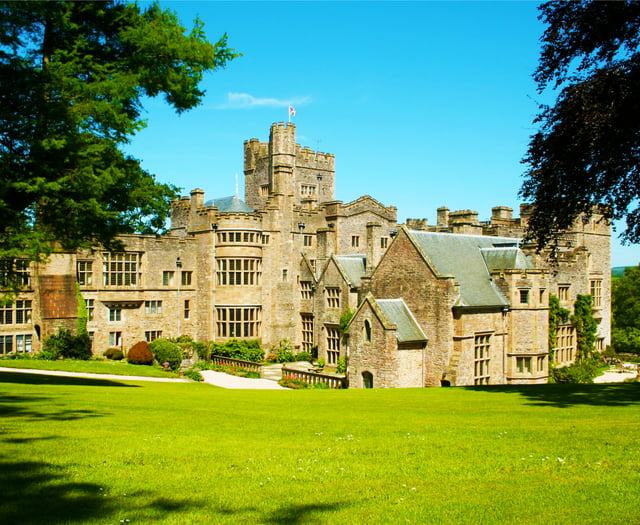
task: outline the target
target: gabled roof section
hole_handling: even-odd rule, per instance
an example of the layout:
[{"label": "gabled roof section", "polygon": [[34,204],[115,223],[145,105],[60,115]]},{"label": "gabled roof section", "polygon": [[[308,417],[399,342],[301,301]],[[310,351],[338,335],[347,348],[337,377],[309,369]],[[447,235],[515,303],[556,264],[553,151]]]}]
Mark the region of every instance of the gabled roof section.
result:
[{"label": "gabled roof section", "polygon": [[408,307],[402,298],[396,299],[375,299],[376,302],[389,321],[397,326],[397,331],[396,333],[398,342],[427,341],[427,337],[422,330]]},{"label": "gabled roof section", "polygon": [[396,221],[397,213],[397,209],[393,206],[386,207],[381,203],[368,195],[364,195],[353,201],[345,204],[342,206],[342,210],[346,216],[352,216],[368,212],[373,213],[389,221]]},{"label": "gabled roof section", "polygon": [[499,306],[508,306],[509,302],[492,280],[482,250],[499,247],[504,249],[509,248],[513,249],[518,247],[518,239],[510,238],[416,231],[407,231],[410,236],[441,275],[453,275],[460,286],[460,296],[455,306],[464,307]]},{"label": "gabled roof section", "polygon": [[236,212],[245,213],[250,213],[254,211],[250,208],[236,195],[234,196],[210,200],[205,203],[205,207],[214,207],[218,208],[218,211],[222,213]]},{"label": "gabled roof section", "polygon": [[361,278],[366,274],[366,258],[362,255],[334,255],[333,257],[341,271],[352,288],[359,288],[361,284]]},{"label": "gabled roof section", "polygon": [[526,270],[533,269],[531,262],[519,248],[509,247],[498,247],[496,248],[482,248],[481,251],[488,269],[490,271],[510,269]]}]

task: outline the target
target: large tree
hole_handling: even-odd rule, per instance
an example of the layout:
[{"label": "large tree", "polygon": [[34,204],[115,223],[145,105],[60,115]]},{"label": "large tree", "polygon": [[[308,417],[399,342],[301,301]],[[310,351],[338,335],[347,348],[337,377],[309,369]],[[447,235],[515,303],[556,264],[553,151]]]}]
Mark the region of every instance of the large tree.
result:
[{"label": "large tree", "polygon": [[520,195],[534,206],[530,224],[530,234],[541,247],[557,239],[559,231],[569,227],[582,213],[589,217],[595,206],[609,219],[626,219],[626,228],[622,235],[623,241],[640,242],[640,2],[631,1],[617,2],[585,1],[581,2],[551,1],[540,5],[540,17],[546,25],[539,66],[534,76],[540,92],[556,90],[557,97],[553,106],[542,105],[536,121],[540,130],[532,136],[524,162],[528,165]]},{"label": "large tree", "polygon": [[116,235],[128,232],[155,232],[163,229],[171,200],[176,194],[177,187],[159,183],[133,158],[122,151],[122,146],[146,124],[141,116],[143,98],[161,96],[179,113],[197,106],[204,93],[198,86],[205,72],[219,68],[238,55],[228,47],[226,34],[215,44],[208,42],[199,19],[188,32],[172,12],[154,4],[143,11],[136,5],[114,2],[0,2],[0,260],[43,260],[55,245],[69,250],[94,244],[117,249]]}]

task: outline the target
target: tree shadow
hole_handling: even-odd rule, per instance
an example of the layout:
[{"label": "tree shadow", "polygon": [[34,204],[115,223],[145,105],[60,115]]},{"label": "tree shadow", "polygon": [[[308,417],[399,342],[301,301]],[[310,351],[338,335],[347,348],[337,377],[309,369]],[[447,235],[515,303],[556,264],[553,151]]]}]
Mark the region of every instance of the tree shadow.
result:
[{"label": "tree shadow", "polygon": [[60,482],[64,475],[61,468],[47,463],[0,461],[0,493],[4,496],[0,500],[0,523],[40,524],[44,525],[67,522],[81,522],[91,518],[99,518],[109,514],[111,505],[102,497],[99,485],[91,483],[69,482]]},{"label": "tree shadow", "polygon": [[290,505],[279,509],[273,512],[271,516],[266,519],[263,523],[278,525],[295,525],[301,523],[306,523],[313,522],[313,514],[317,512],[337,511],[342,509],[350,504],[343,502],[334,502],[330,503],[322,503],[304,504]]},{"label": "tree shadow", "polygon": [[40,374],[24,372],[3,372],[0,372],[0,383],[20,384],[31,385],[57,385],[80,386],[118,387],[140,388],[139,385],[124,383],[110,379],[90,378]]},{"label": "tree shadow", "polygon": [[[128,502],[122,498],[110,495],[108,486],[104,484],[70,481],[65,480],[65,468],[44,462],[14,461],[0,460],[0,523],[28,525],[50,525],[62,523],[83,523],[90,520],[108,523],[119,520],[121,516],[132,515],[139,512],[139,507],[133,507],[135,499]],[[166,498],[161,498],[144,507],[155,520],[161,520],[163,515],[168,512],[180,512],[195,503],[188,501],[183,502]]]},{"label": "tree shadow", "polygon": [[536,385],[506,385],[461,387],[468,390],[480,391],[492,393],[503,393],[516,394],[528,399],[531,405],[542,406],[553,406],[559,408],[566,408],[578,405],[603,406],[619,407],[640,404],[640,383],[611,383],[609,384],[558,384]]}]

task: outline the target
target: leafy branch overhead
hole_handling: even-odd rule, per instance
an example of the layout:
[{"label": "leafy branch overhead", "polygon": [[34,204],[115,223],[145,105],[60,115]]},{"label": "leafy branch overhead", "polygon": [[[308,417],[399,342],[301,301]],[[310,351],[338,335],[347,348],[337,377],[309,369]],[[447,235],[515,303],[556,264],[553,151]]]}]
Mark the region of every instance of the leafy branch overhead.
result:
[{"label": "leafy branch overhead", "polygon": [[555,106],[542,105],[536,120],[540,130],[532,136],[524,162],[528,166],[520,193],[523,198],[534,205],[530,225],[530,235],[541,246],[558,239],[559,231],[569,227],[582,213],[589,217],[596,207],[608,219],[626,219],[626,228],[621,237],[628,242],[640,241],[640,64],[640,2],[576,2],[550,1],[540,7],[540,17],[546,24],[539,66],[534,76],[540,91],[558,90]]},{"label": "leafy branch overhead", "polygon": [[138,5],[110,2],[0,2],[0,177],[0,258],[22,258],[40,260],[50,253],[54,241],[66,249],[101,244],[108,248],[116,248],[115,235],[129,232],[151,233],[162,231],[168,214],[170,202],[177,194],[177,187],[158,183],[153,176],[141,167],[140,161],[124,153],[121,148],[146,122],[141,118],[143,98],[161,96],[179,113],[197,107],[205,93],[198,86],[205,73],[222,67],[239,55],[228,47],[226,34],[215,43],[208,42],[199,19],[188,32],[171,11],[162,9],[157,3],[143,10]]}]

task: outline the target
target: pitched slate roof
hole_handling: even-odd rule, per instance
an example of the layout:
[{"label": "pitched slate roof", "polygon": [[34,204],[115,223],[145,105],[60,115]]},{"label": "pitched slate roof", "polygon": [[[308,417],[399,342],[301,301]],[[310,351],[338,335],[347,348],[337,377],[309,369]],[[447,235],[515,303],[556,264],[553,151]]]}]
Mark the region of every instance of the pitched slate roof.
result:
[{"label": "pitched slate roof", "polygon": [[366,272],[366,258],[362,255],[335,255],[334,258],[339,265],[352,286],[356,288],[360,287],[361,283],[361,278]]},{"label": "pitched slate roof", "polygon": [[[489,250],[486,254],[491,263],[490,268],[511,262],[520,264],[524,255],[520,256],[518,246],[518,239],[484,236],[454,234],[419,231],[407,231],[435,268],[439,274],[453,276],[460,286],[460,295],[455,306],[508,306],[509,302],[492,280],[489,271],[489,266],[485,261],[483,250]],[[513,252],[490,252],[491,249],[508,249]]]},{"label": "pitched slate roof", "polygon": [[419,341],[426,341],[427,338],[415,319],[413,315],[402,298],[398,299],[375,299],[375,301],[389,321],[397,326],[397,331],[396,333],[398,342]]},{"label": "pitched slate roof", "polygon": [[495,248],[482,248],[481,251],[489,271],[505,269],[518,269],[522,270],[533,269],[531,262],[519,248],[507,247],[499,247]]},{"label": "pitched slate roof", "polygon": [[228,212],[238,212],[247,213],[255,211],[250,208],[236,195],[234,196],[210,200],[205,203],[205,207],[217,207],[219,212],[223,213]]}]

